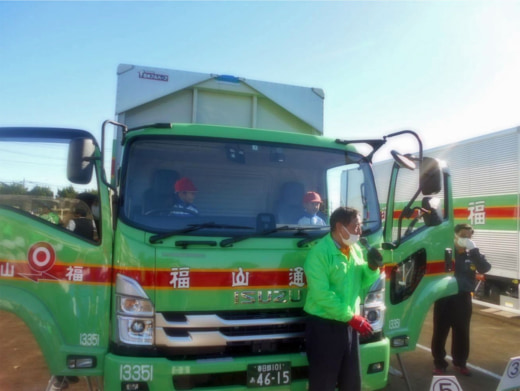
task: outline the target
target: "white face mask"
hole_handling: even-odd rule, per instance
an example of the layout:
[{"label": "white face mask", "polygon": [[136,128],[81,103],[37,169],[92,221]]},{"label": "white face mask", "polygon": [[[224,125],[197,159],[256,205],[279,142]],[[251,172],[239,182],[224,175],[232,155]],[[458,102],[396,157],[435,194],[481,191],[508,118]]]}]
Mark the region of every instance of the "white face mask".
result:
[{"label": "white face mask", "polygon": [[346,246],[350,246],[356,243],[360,239],[360,235],[357,235],[350,233],[343,225],[342,228],[343,229],[349,234],[349,238],[347,239],[343,238],[342,234],[341,236],[341,239],[344,245],[345,244]]},{"label": "white face mask", "polygon": [[93,205],[91,209],[92,214],[95,218],[99,218],[100,214],[100,209],[98,205]]},{"label": "white face mask", "polygon": [[461,247],[467,247],[467,240],[468,240],[467,238],[457,237],[457,244]]}]

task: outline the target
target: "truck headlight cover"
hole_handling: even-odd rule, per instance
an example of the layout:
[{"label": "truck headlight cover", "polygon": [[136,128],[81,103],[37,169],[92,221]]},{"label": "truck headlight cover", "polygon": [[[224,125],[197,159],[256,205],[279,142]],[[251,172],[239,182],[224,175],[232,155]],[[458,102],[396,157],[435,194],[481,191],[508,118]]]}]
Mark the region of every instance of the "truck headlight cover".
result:
[{"label": "truck headlight cover", "polygon": [[384,323],[384,317],[386,309],[384,299],[385,301],[385,287],[384,289],[385,274],[381,273],[379,280],[375,282],[366,296],[363,306],[364,317],[371,323],[374,332],[378,332],[382,331]]},{"label": "truck headlight cover", "polygon": [[152,345],[154,341],[154,308],[152,303],[138,282],[128,277],[118,274],[116,284],[116,312],[118,331],[117,335],[120,342],[132,345]]},{"label": "truck headlight cover", "polygon": [[119,338],[123,343],[135,345],[153,345],[153,319],[126,317],[118,315]]},{"label": "truck headlight cover", "polygon": [[129,315],[143,315],[152,316],[154,312],[152,303],[148,300],[131,297],[122,296],[118,296],[119,300],[119,305],[118,312],[123,313]]}]

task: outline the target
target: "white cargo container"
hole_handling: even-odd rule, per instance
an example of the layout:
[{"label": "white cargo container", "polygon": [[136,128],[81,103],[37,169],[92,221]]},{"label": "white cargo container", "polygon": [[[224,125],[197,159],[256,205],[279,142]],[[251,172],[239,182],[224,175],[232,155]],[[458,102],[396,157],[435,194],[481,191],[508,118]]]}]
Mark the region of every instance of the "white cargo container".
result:
[{"label": "white cargo container", "polygon": [[157,123],[195,123],[256,128],[323,135],[323,108],[324,94],[321,89],[246,79],[240,77],[183,71],[124,64],[118,66],[116,106],[117,120],[130,128]]}]

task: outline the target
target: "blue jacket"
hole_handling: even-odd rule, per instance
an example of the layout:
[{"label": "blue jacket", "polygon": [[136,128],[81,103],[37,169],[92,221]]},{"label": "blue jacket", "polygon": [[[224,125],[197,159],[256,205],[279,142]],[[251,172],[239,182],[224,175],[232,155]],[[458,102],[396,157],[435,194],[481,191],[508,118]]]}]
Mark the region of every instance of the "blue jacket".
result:
[{"label": "blue jacket", "polygon": [[488,262],[483,254],[482,255],[477,247],[471,250],[467,250],[461,253],[455,251],[455,277],[457,281],[459,289],[459,292],[473,292],[475,287],[475,276],[477,271],[482,274],[487,272],[491,269],[491,265]]}]

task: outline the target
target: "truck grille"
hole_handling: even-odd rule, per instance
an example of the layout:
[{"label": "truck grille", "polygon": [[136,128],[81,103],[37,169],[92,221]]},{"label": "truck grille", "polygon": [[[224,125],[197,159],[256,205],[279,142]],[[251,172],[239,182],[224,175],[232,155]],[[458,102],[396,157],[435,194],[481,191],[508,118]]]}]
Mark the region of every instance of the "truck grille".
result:
[{"label": "truck grille", "polygon": [[257,311],[230,311],[215,313],[156,313],[155,345],[160,351],[169,356],[187,355],[201,357],[209,357],[217,355],[240,355],[280,353],[292,353],[304,351],[305,313],[300,309],[291,309],[287,310]]}]

